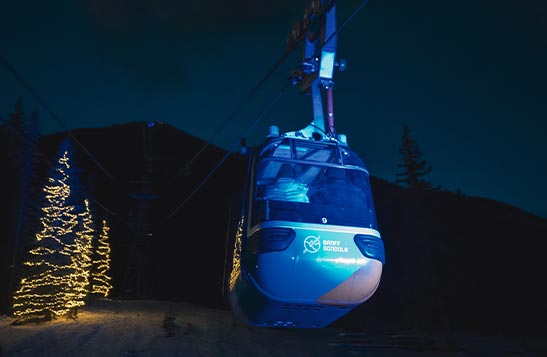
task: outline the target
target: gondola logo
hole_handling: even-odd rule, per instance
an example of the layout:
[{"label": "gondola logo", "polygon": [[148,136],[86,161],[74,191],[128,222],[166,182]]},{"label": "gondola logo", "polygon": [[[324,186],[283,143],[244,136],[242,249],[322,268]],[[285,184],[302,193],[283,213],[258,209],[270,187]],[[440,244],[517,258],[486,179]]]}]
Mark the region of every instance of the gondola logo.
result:
[{"label": "gondola logo", "polygon": [[304,239],[304,249],[303,253],[309,252],[310,253],[316,253],[320,250],[321,246],[321,242],[320,237],[313,236],[309,236]]}]

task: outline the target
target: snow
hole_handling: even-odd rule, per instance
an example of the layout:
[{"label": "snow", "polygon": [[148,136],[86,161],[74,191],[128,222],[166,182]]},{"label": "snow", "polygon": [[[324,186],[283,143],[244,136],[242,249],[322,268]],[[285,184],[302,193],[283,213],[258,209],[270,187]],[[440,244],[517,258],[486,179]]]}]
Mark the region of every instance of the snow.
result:
[{"label": "snow", "polygon": [[[541,340],[532,338],[500,336],[482,336],[466,333],[455,334],[458,350],[419,350],[397,348],[392,344],[388,333],[360,332],[354,334],[367,343],[361,344],[343,343],[343,337],[354,333],[336,328],[310,329],[276,329],[251,327],[234,320],[230,311],[218,310],[181,302],[99,300],[81,310],[76,320],[62,319],[40,324],[12,325],[12,319],[5,316],[0,317],[0,356],[253,356],[393,356],[500,356],[509,355],[538,356],[547,351]],[[166,316],[170,316],[174,323],[173,336],[169,337],[163,325],[167,321]]]}]

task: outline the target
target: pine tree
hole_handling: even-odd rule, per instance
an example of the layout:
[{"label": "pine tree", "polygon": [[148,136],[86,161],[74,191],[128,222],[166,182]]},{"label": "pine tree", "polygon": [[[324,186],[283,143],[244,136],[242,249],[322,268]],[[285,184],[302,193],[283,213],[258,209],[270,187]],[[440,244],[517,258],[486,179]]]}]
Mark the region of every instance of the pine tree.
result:
[{"label": "pine tree", "polygon": [[[2,297],[0,301],[9,301],[3,298],[13,294],[13,287],[17,279],[14,268],[18,263],[21,247],[34,235],[35,230],[32,223],[36,216],[31,203],[36,192],[34,191],[37,169],[37,143],[40,137],[38,116],[36,111],[27,117],[24,109],[22,97],[18,98],[14,112],[10,114],[8,120],[2,120],[6,123],[1,129],[1,148],[2,155],[0,159],[5,170],[4,185],[5,192],[2,192],[3,202],[8,211],[3,215],[5,240],[1,247],[2,254],[9,269],[2,270],[8,275],[0,275],[0,281],[5,282],[6,286],[2,286]],[[1,304],[0,311],[6,311],[8,307]]]},{"label": "pine tree", "polygon": [[29,251],[28,260],[23,263],[27,269],[25,277],[21,279],[20,287],[13,295],[13,315],[23,322],[32,319],[49,319],[59,316],[75,316],[78,307],[84,305],[83,297],[77,288],[81,278],[82,242],[76,234],[75,229],[78,224],[78,215],[70,201],[71,192],[70,177],[75,171],[70,162],[71,150],[70,143],[67,138],[59,147],[57,166],[51,168],[47,183],[43,189],[45,199],[41,209],[43,214],[40,220],[41,228],[35,235],[34,245]]},{"label": "pine tree", "polygon": [[[84,201],[84,212],[78,213],[79,221],[76,230],[76,238],[73,246],[69,249],[73,263],[75,267],[70,279],[73,283],[73,287],[72,296],[75,301],[84,301],[87,296],[89,288],[92,260],[92,245],[95,231],[95,227],[89,206],[89,202],[86,198]],[[72,313],[77,312],[73,309]]]},{"label": "pine tree", "polygon": [[26,114],[23,108],[22,98],[20,97],[15,106],[15,110],[9,114],[8,119],[2,119],[3,124],[0,141],[0,159],[2,167],[2,182],[0,194],[2,198],[1,207],[2,214],[0,219],[3,227],[3,235],[0,247],[0,262],[2,263],[0,267],[0,307],[1,311],[5,311],[7,307],[7,298],[11,292],[14,280],[14,272],[12,264],[16,256],[16,248],[19,236],[17,228],[21,206],[20,198],[20,194],[22,187],[22,167],[23,157],[22,153],[23,143],[23,125],[26,119]]},{"label": "pine tree", "polygon": [[111,278],[108,274],[110,267],[110,251],[109,236],[108,232],[110,228],[107,225],[106,220],[102,220],[102,230],[99,236],[95,253],[95,258],[93,262],[91,285],[91,293],[101,295],[106,298],[112,288],[111,282]]},{"label": "pine tree", "polygon": [[14,244],[12,260],[12,266],[16,267],[20,252],[20,247],[30,240],[35,231],[36,227],[32,222],[36,221],[37,213],[32,202],[39,194],[36,189],[39,185],[37,184],[38,176],[37,174],[39,162],[37,145],[40,137],[38,115],[35,110],[29,117],[24,126],[23,139],[24,140],[21,157],[19,181],[20,185],[17,199],[17,217],[15,220],[15,227]]},{"label": "pine tree", "polygon": [[[16,103],[14,112],[10,114],[8,122],[11,127],[21,133],[22,133],[26,120],[26,114],[24,108],[22,97],[19,97],[17,103]],[[21,138],[14,138],[14,140],[19,141]]]},{"label": "pine tree", "polygon": [[422,152],[420,147],[416,141],[410,136],[410,130],[405,123],[403,127],[402,143],[398,150],[402,156],[401,162],[397,165],[404,170],[396,174],[397,178],[395,183],[402,184],[412,190],[432,190],[433,188],[432,183],[424,178],[431,170],[431,166],[427,164],[426,160],[422,158]]}]

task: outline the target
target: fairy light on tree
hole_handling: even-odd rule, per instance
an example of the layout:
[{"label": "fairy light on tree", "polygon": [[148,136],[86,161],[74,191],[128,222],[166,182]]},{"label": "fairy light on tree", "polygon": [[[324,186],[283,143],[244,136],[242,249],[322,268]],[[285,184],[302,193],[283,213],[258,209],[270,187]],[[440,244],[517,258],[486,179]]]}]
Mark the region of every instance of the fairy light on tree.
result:
[{"label": "fairy light on tree", "polygon": [[106,220],[102,220],[102,230],[99,236],[95,253],[95,258],[93,262],[91,285],[91,293],[107,297],[112,287],[110,282],[111,278],[108,273],[110,269],[110,253],[111,251],[109,241],[109,236],[108,232],[110,229],[107,224]]},{"label": "fairy light on tree", "polygon": [[21,279],[19,289],[13,293],[13,315],[18,318],[20,322],[36,319],[50,319],[60,316],[76,316],[78,306],[84,305],[84,295],[79,291],[78,282],[84,283],[84,277],[83,268],[86,242],[82,237],[87,234],[82,231],[77,235],[75,229],[78,224],[78,215],[71,203],[71,175],[77,175],[70,163],[71,149],[69,140],[65,139],[59,148],[57,165],[51,168],[49,177],[43,189],[45,199],[41,209],[43,214],[40,220],[41,229],[35,234],[35,240],[33,246],[29,251],[28,260],[23,263],[26,269],[25,277]]},{"label": "fairy light on tree", "polygon": [[[89,280],[92,261],[91,255],[92,249],[92,244],[95,231],[92,215],[89,206],[89,200],[84,199],[84,211],[78,214],[80,218],[78,230],[76,233],[76,238],[73,245],[66,252],[71,254],[71,258],[74,266],[74,270],[70,276],[73,286],[71,293],[71,300],[78,302],[77,306],[82,306],[89,290]],[[76,313],[75,309],[71,312]]]}]

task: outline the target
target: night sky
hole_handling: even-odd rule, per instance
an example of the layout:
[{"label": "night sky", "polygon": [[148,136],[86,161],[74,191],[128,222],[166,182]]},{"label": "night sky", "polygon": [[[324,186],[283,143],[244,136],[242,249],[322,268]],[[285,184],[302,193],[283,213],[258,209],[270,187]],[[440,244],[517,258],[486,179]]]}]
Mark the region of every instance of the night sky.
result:
[{"label": "night sky", "polygon": [[[347,60],[347,71],[335,73],[335,121],[338,133],[347,133],[350,146],[363,157],[372,175],[391,181],[395,180],[403,122],[407,123],[433,169],[428,178],[435,184],[470,195],[493,198],[547,218],[547,139],[547,7],[544,0],[508,1],[371,0],[339,34],[338,56]],[[293,23],[302,18],[307,2],[302,0],[233,1],[205,0],[191,3],[175,0],[120,0],[48,1],[4,0],[0,6],[0,54],[69,128],[100,127],[133,121],[161,121],[208,140],[283,54],[285,41]],[[290,56],[213,142],[227,149],[233,146],[286,80],[291,70],[299,65],[301,54],[298,50]],[[288,87],[271,111],[247,139],[251,145],[261,142],[269,125],[277,125],[284,131],[298,130],[311,122],[311,99],[301,94],[297,87]],[[41,119],[42,133],[47,134],[64,130],[32,96],[5,66],[0,65],[0,119],[12,112],[18,97],[23,96],[26,112],[37,110]],[[339,25],[361,4],[360,0],[338,1],[338,19]]]}]

